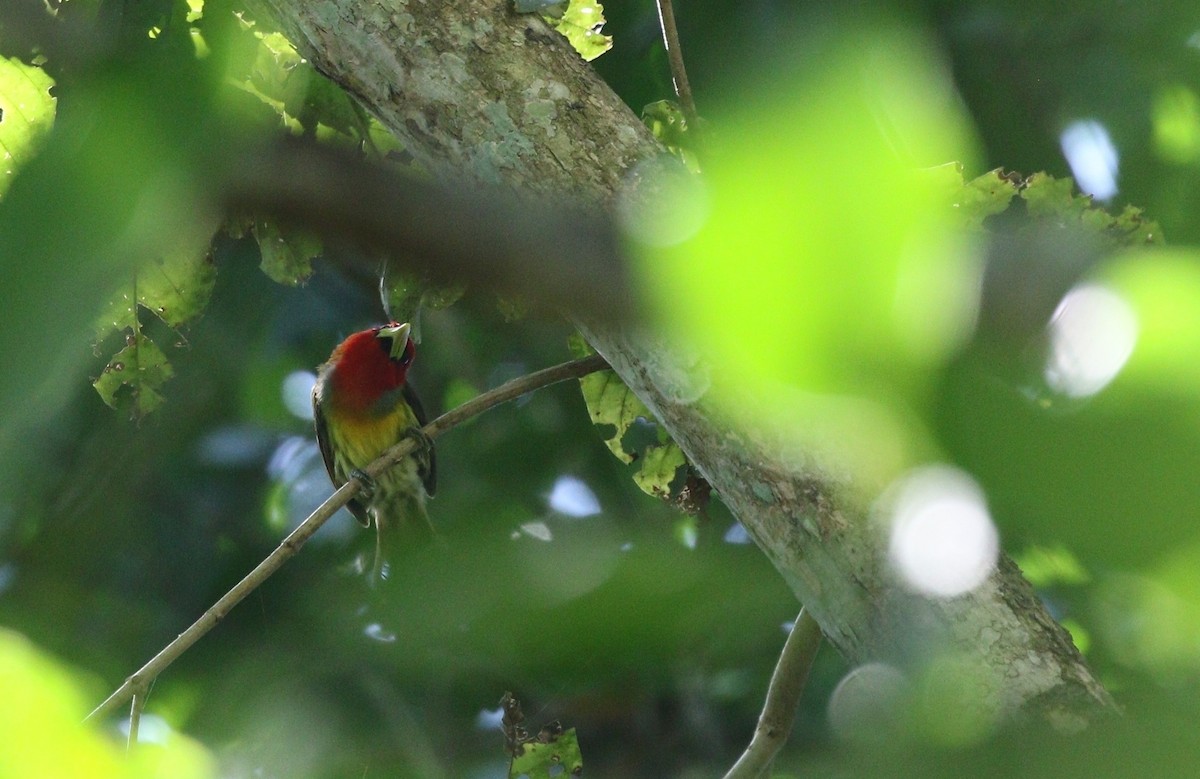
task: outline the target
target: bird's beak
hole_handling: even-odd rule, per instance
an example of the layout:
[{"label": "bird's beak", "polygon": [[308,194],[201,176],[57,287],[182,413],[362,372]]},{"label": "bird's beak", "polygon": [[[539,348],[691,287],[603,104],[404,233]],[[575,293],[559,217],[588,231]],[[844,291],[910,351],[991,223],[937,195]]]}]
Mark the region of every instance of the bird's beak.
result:
[{"label": "bird's beak", "polygon": [[398,359],[403,355],[410,336],[411,326],[409,323],[389,325],[381,328],[378,334],[378,338],[388,338],[392,340],[390,351],[390,356],[394,359]]}]

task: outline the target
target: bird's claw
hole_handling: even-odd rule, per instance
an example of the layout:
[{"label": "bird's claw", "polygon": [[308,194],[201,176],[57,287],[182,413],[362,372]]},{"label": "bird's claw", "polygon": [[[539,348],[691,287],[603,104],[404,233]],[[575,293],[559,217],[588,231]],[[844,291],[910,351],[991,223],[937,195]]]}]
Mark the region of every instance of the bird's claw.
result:
[{"label": "bird's claw", "polygon": [[425,454],[432,451],[434,445],[431,437],[426,433],[422,427],[412,426],[405,431],[405,437],[411,438],[415,441],[417,448],[414,453],[419,454]]},{"label": "bird's claw", "polygon": [[374,492],[376,487],[375,479],[361,469],[355,469],[350,472],[350,477],[358,482],[360,487],[358,500],[367,503]]}]

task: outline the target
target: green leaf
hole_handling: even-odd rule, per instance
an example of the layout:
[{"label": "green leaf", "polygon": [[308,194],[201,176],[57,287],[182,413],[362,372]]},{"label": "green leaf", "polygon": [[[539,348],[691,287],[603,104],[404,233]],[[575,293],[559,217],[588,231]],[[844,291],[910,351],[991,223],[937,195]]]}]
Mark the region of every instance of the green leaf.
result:
[{"label": "green leaf", "polygon": [[1154,147],[1159,157],[1174,164],[1188,164],[1200,159],[1200,98],[1189,88],[1183,84],[1175,83],[1161,86],[1155,94],[1152,114]]},{"label": "green leaf", "polygon": [[506,323],[509,323],[521,320],[528,316],[528,304],[522,299],[510,296],[498,296],[496,302],[497,309]]},{"label": "green leaf", "polygon": [[391,261],[384,264],[384,272],[381,281],[381,293],[384,310],[393,321],[408,322],[412,325],[412,337],[417,343],[421,343],[421,311],[426,308],[437,310],[448,308],[457,302],[465,292],[466,284],[442,285],[433,284],[426,276],[393,268]]},{"label": "green leaf", "polygon": [[686,458],[679,446],[672,441],[663,445],[652,445],[645,450],[640,469],[634,474],[634,482],[646,493],[670,501],[673,495],[671,485],[675,480],[679,469],[686,466],[687,462]]},{"label": "green leaf", "polygon": [[124,290],[113,297],[97,320],[95,337],[98,342],[110,333],[123,329],[137,330],[137,306],[148,309],[169,326],[177,328],[198,316],[207,305],[216,279],[216,268],[208,251],[197,252],[182,251],[172,256],[156,260],[137,272],[135,281],[129,289]]},{"label": "green leaf", "polygon": [[1090,197],[1075,195],[1075,184],[1072,178],[1056,178],[1044,172],[1040,172],[1032,175],[1027,179],[1022,190],[1022,197],[1026,202],[1029,214],[1034,217],[1051,217],[1063,220],[1080,218],[1091,205]]},{"label": "green leaf", "polygon": [[1161,229],[1157,222],[1147,219],[1141,209],[1127,205],[1119,215],[1113,216],[1101,207],[1095,206],[1090,196],[1076,193],[1075,182],[1070,178],[1057,178],[1040,171],[1030,176],[1020,187],[1020,196],[1026,202],[1030,216],[1036,219],[1050,220],[1060,225],[1077,225],[1100,238],[1111,248],[1131,248],[1148,245],[1159,245],[1164,242]]},{"label": "green leaf", "polygon": [[962,164],[956,163],[952,166],[957,168],[960,186],[953,200],[953,207],[965,226],[980,227],[987,217],[1003,212],[1008,208],[1018,192],[1019,179],[1006,174],[1000,169],[996,169],[964,183],[962,183]]},{"label": "green leaf", "polygon": [[642,121],[665,147],[679,158],[691,172],[698,173],[700,169],[698,156],[695,151],[691,130],[682,109],[675,101],[661,100],[646,105],[642,111]]},{"label": "green leaf", "polygon": [[590,374],[580,379],[581,388],[592,422],[599,426],[609,426],[613,431],[605,436],[605,443],[615,456],[623,462],[631,463],[639,456],[635,451],[625,448],[622,442],[624,436],[639,418],[654,420],[653,415],[645,405],[612,370],[606,370]]},{"label": "green leaf", "polygon": [[106,404],[115,409],[126,411],[135,419],[140,419],[160,407],[164,401],[161,390],[166,381],[173,375],[173,370],[162,351],[153,341],[139,332],[130,336],[126,347],[115,354],[93,385]]},{"label": "green leaf", "polygon": [[[689,511],[690,499],[672,490],[680,469],[688,464],[685,454],[670,438],[647,407],[612,370],[589,374],[580,379],[581,390],[592,422],[603,430],[605,444],[618,459],[627,464],[640,462],[632,477],[638,487],[648,494],[674,503]],[[640,418],[654,427],[658,442],[639,446],[627,440],[626,435]],[[570,350],[576,357],[584,357],[594,352],[579,334],[575,333],[569,339]]]},{"label": "green leaf", "polygon": [[585,61],[593,60],[610,49],[613,44],[612,37],[602,34],[601,29],[606,22],[603,12],[603,6],[594,0],[571,0],[560,18],[544,17],[556,30],[564,35]]},{"label": "green leaf", "polygon": [[16,170],[35,149],[40,138],[53,125],[57,100],[48,91],[55,83],[41,68],[26,64],[15,58],[11,59],[0,57],[0,195],[5,191]]},{"label": "green leaf", "polygon": [[253,231],[260,248],[261,261],[260,266],[267,276],[278,283],[295,286],[305,282],[312,274],[312,260],[322,252],[321,240],[309,232],[261,220],[255,222]]},{"label": "green leaf", "polygon": [[583,764],[582,757],[575,728],[571,728],[546,742],[534,740],[519,745],[520,754],[513,759],[509,773],[510,779],[525,777],[529,779],[567,779],[581,775]]},{"label": "green leaf", "polygon": [[1036,587],[1044,588],[1056,585],[1081,585],[1091,581],[1091,576],[1072,552],[1060,543],[1052,546],[1031,546],[1013,556],[1028,581]]}]

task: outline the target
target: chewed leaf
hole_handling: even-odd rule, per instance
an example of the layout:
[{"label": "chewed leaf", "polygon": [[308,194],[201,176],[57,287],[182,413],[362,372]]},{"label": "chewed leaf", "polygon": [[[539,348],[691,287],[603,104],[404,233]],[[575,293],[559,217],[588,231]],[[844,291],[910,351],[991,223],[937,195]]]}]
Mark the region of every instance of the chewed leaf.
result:
[{"label": "chewed leaf", "polygon": [[260,267],[267,276],[278,283],[295,286],[304,282],[313,274],[312,262],[322,251],[321,241],[315,236],[305,231],[291,228],[283,228],[273,222],[256,221],[253,232],[259,244],[261,260]]},{"label": "chewed leaf", "polygon": [[1016,183],[1000,169],[993,170],[965,183],[961,182],[961,165],[958,165],[960,188],[954,200],[954,206],[959,212],[965,223],[978,228],[987,217],[1000,213],[1006,210],[1018,192],[1019,179]]},{"label": "chewed leaf", "polygon": [[[689,512],[701,510],[707,501],[707,491],[701,499],[696,493],[697,484],[685,483],[682,489],[672,490],[681,469],[689,465],[685,454],[658,423],[650,410],[612,370],[589,374],[580,380],[581,390],[592,422],[601,428],[605,443],[613,454],[624,463],[638,463],[633,478],[638,487],[648,494],[668,501]],[[593,351],[577,333],[570,338],[570,350],[578,357],[588,356]],[[636,439],[644,438],[644,429],[650,429],[651,442],[639,444]],[[644,424],[634,435],[628,435],[640,421]]]},{"label": "chewed leaf", "polygon": [[141,418],[157,409],[164,401],[161,390],[166,381],[173,375],[173,370],[162,351],[153,341],[139,333],[131,336],[126,346],[115,354],[93,385],[106,404],[115,409],[128,411],[133,418]]},{"label": "chewed leaf", "polygon": [[624,447],[623,440],[624,436],[639,418],[652,420],[653,416],[649,410],[613,371],[601,371],[584,377],[580,380],[581,388],[592,422],[597,425],[612,426],[612,432],[605,437],[605,444],[621,462],[630,463],[636,459],[637,453]]},{"label": "chewed leaf", "polygon": [[520,754],[513,758],[509,775],[510,779],[525,776],[531,779],[551,779],[551,777],[575,777],[581,775],[583,764],[582,757],[575,728],[572,728],[554,736],[552,740],[545,741],[533,740],[520,744],[517,748]]},{"label": "chewed leaf", "polygon": [[648,447],[642,460],[640,469],[634,475],[634,481],[646,493],[667,500],[673,500],[671,487],[680,468],[685,467],[687,463],[684,453],[673,441],[666,444]]}]

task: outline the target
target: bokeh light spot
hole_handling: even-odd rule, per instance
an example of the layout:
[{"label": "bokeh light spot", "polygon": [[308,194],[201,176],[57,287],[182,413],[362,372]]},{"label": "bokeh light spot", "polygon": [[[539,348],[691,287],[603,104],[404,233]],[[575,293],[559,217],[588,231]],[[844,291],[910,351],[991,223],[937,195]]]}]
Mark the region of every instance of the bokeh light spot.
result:
[{"label": "bokeh light spot", "polygon": [[996,564],[999,552],[999,536],[988,511],[982,490],[967,474],[949,467],[933,466],[917,470],[905,476],[885,494],[884,499],[890,530],[889,553],[890,561],[906,585],[923,594],[935,597],[950,598],[967,593],[984,582]]},{"label": "bokeh light spot", "polygon": [[1062,150],[1080,190],[1098,200],[1107,201],[1118,192],[1117,179],[1119,167],[1119,154],[1105,126],[1094,120],[1082,120],[1070,123],[1060,136]]},{"label": "bokeh light spot", "polygon": [[295,416],[301,419],[309,420],[313,419],[312,397],[312,390],[317,378],[311,371],[293,371],[285,377],[281,386],[281,393],[283,402],[288,411]]},{"label": "bokeh light spot", "polygon": [[1115,293],[1100,285],[1088,284],[1074,288],[1062,299],[1051,320],[1051,350],[1044,373],[1047,383],[1053,390],[1073,398],[1087,397],[1096,394],[1113,380],[1131,356],[1138,337],[1138,320],[1131,306]]},{"label": "bokeh light spot", "polygon": [[876,662],[862,665],[850,671],[839,683],[830,697],[828,708],[828,720],[832,733],[841,740],[865,744],[880,744],[889,741],[903,724],[905,702],[912,697],[910,684],[902,672],[888,664]]},{"label": "bokeh light spot", "polygon": [[549,507],[557,512],[573,517],[586,517],[600,513],[601,507],[595,494],[582,480],[575,476],[565,475],[557,479],[548,498]]}]

